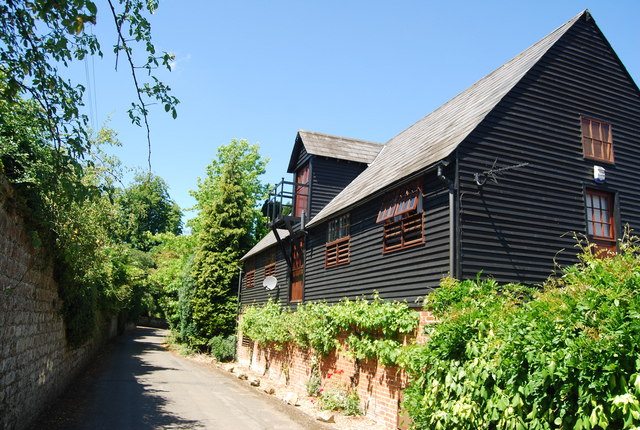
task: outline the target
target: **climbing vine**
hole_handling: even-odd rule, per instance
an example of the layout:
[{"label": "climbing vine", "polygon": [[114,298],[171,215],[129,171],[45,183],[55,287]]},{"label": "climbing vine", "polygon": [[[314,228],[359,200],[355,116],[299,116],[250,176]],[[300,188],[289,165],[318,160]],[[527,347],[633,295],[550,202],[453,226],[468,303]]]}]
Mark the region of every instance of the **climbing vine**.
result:
[{"label": "climbing vine", "polygon": [[[375,358],[385,365],[397,365],[403,345],[402,337],[414,333],[418,325],[418,314],[410,309],[406,303],[395,301],[384,301],[376,293],[371,299],[361,298],[354,300],[345,299],[338,303],[331,305],[324,302],[314,302],[298,305],[296,312],[271,301],[261,306],[250,306],[244,309],[240,329],[244,335],[260,343],[270,344],[276,348],[281,348],[285,343],[293,342],[304,348],[311,347],[318,355],[326,355],[338,349],[357,359]],[[342,337],[344,342],[338,341]]]}]

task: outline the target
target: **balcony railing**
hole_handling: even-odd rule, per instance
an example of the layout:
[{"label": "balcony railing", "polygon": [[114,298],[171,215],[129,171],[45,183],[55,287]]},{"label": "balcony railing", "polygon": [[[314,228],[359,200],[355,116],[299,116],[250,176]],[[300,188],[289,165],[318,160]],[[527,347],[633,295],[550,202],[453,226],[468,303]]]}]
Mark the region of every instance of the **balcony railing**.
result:
[{"label": "balcony railing", "polygon": [[[294,227],[299,227],[306,221],[304,218],[308,217],[306,203],[303,209],[299,199],[303,199],[308,203],[309,191],[309,185],[290,181],[287,181],[283,178],[280,183],[276,184],[269,193],[268,198],[263,207],[263,213],[267,216],[270,228],[286,228],[290,230]],[[303,212],[296,214],[296,201],[298,201],[297,208]]]}]

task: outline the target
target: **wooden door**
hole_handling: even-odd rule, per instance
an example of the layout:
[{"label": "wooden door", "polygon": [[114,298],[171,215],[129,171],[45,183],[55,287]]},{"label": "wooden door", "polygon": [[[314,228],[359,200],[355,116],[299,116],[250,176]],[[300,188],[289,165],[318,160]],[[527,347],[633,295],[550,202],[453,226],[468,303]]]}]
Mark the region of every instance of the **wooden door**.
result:
[{"label": "wooden door", "polygon": [[294,240],[292,247],[292,272],[291,283],[290,302],[298,302],[302,301],[303,297],[304,262],[304,237],[299,238]]},{"label": "wooden door", "polygon": [[295,206],[294,217],[301,217],[303,211],[308,215],[309,187],[309,165],[308,163],[296,172],[295,199]]}]

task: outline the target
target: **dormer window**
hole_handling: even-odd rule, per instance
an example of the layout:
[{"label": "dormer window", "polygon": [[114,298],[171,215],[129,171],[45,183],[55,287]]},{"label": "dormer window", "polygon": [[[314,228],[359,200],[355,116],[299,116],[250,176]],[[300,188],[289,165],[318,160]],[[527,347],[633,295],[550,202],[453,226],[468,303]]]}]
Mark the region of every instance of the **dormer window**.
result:
[{"label": "dormer window", "polygon": [[614,158],[612,134],[612,129],[611,124],[584,117],[581,117],[582,142],[583,146],[583,154],[585,158],[614,164]]},{"label": "dormer window", "polygon": [[422,190],[419,182],[414,182],[398,189],[393,192],[388,194],[384,199],[377,218],[377,222],[384,222],[383,245],[383,252],[386,253],[419,245],[424,243],[424,216],[422,208]]}]

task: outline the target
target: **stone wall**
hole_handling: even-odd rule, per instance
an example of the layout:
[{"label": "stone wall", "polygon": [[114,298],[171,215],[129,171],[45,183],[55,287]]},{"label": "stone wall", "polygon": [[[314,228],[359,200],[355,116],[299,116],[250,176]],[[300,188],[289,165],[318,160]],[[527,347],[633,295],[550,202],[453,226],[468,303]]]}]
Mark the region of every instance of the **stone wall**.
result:
[{"label": "stone wall", "polygon": [[[346,355],[334,351],[317,363],[323,385],[336,384],[346,387],[354,387],[358,394],[363,412],[368,416],[383,424],[389,429],[406,428],[407,423],[400,418],[400,406],[402,399],[402,390],[406,387],[407,375],[395,367],[387,367],[374,360],[365,360],[357,361]],[[306,392],[306,383],[311,375],[314,357],[311,351],[299,348],[294,344],[290,344],[278,350],[260,345],[238,334],[238,362],[242,365],[246,366],[268,378],[290,386],[297,391]],[[422,311],[420,315],[420,324],[417,333],[423,333],[425,325],[433,323],[435,319],[431,313]],[[426,339],[424,335],[418,334],[416,342],[424,342]]]},{"label": "stone wall", "polygon": [[53,275],[52,265],[43,256],[42,250],[34,248],[23,219],[15,208],[15,196],[8,184],[0,182],[0,429],[23,429],[62,392],[78,371],[82,369],[100,343],[97,339],[104,339],[116,329],[114,325],[105,329],[92,341],[80,348],[72,349],[66,346],[64,325],[60,314],[61,302]]}]

